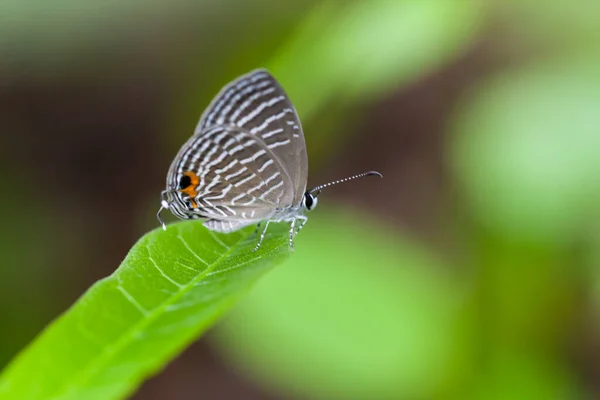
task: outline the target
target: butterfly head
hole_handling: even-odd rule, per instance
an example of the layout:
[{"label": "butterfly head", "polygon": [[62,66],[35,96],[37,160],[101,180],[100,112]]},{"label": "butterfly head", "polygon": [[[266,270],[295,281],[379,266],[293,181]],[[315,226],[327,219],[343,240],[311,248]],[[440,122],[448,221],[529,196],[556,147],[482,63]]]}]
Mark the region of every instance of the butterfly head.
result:
[{"label": "butterfly head", "polygon": [[312,193],[308,190],[304,195],[302,201],[302,208],[308,211],[310,211],[314,209],[317,205],[318,201],[318,193]]}]

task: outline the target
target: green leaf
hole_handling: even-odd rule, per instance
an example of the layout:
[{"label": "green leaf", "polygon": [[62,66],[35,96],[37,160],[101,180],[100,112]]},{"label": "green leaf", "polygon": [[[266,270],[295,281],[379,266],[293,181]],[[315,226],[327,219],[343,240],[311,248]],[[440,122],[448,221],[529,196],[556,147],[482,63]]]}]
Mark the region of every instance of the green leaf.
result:
[{"label": "green leaf", "polygon": [[290,254],[284,226],[271,226],[259,252],[251,252],[257,241],[252,228],[225,235],[217,235],[207,230],[197,221],[173,224],[164,232],[158,229],[144,236],[131,250],[117,271],[94,285],[63,315],[54,322],[24,351],[9,365],[0,377],[0,399],[107,399],[122,398],[132,392],[143,379],[155,373],[210,326],[246,292],[258,278]]}]

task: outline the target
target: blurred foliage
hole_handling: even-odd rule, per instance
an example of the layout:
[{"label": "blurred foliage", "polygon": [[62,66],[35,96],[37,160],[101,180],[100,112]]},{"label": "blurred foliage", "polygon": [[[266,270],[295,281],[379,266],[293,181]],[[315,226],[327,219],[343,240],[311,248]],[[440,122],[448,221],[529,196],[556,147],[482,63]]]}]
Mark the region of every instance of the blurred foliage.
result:
[{"label": "blurred foliage", "polygon": [[[127,63],[137,63],[143,61],[129,58],[130,52],[153,54],[153,48],[164,51],[176,58],[183,54],[209,56],[214,70],[222,69],[222,63],[228,52],[222,50],[251,41],[262,33],[263,38],[281,24],[290,23],[302,15],[302,10],[311,5],[311,1],[302,2],[292,1],[284,7],[277,7],[278,0],[257,0],[250,2],[239,0],[229,0],[225,2],[217,0],[176,0],[167,2],[155,0],[130,0],[107,3],[99,2],[80,2],[76,0],[60,0],[49,3],[13,0],[5,0],[0,3],[0,53],[3,57],[0,64],[16,72],[26,72],[29,80],[46,79],[50,76],[70,76],[74,78],[82,74],[94,72],[94,62],[103,54],[110,53],[121,61],[120,65],[104,66],[111,70],[121,71],[128,68]],[[219,40],[202,40],[201,46],[189,47],[189,33],[216,38]],[[153,65],[169,64],[173,59],[155,58]],[[106,74],[96,74],[97,79],[106,79]],[[260,23],[266,20],[270,22],[266,25]],[[194,62],[189,65],[199,66]]]},{"label": "blurred foliage", "polygon": [[325,1],[315,8],[299,27],[296,33],[283,48],[267,65],[283,84],[303,118],[309,118],[313,112],[320,110],[332,100],[347,102],[365,101],[372,97],[377,96],[430,71],[452,58],[456,58],[465,48],[481,23],[481,14],[476,2],[464,1],[456,3],[424,1],[375,0],[363,2]]},{"label": "blurred foliage", "polygon": [[[346,107],[357,102],[364,104],[389,92],[404,84],[437,68],[460,55],[468,46],[482,23],[481,7],[474,1],[449,2],[380,0],[347,2],[341,1],[324,1],[309,14],[292,37],[266,65],[279,79],[292,99],[303,121],[310,121],[315,115],[333,113],[336,127],[349,117]],[[332,149],[337,141],[344,140],[340,135],[349,132],[336,129],[327,134],[315,135],[307,143],[312,158],[317,160]]]},{"label": "blurred foliage", "polygon": [[[4,233],[0,242],[0,253],[2,257],[0,272],[0,299],[18,299],[19,307],[5,307],[0,313],[3,323],[0,332],[0,365],[5,365],[18,350],[26,345],[29,337],[40,329],[39,321],[54,312],[52,290],[46,286],[49,276],[48,270],[58,258],[57,254],[68,249],[53,245],[44,240],[60,227],[54,225],[57,221],[51,216],[44,214],[35,217],[25,218],[16,214],[14,210],[24,208],[34,208],[34,202],[25,200],[34,198],[30,187],[23,185],[24,174],[17,172],[10,179],[6,179],[2,182],[15,190],[3,193],[0,211],[0,218]],[[28,310],[28,317],[23,319],[22,310]],[[37,251],[31,251],[31,246],[35,244]],[[24,281],[24,276],[29,278]]]},{"label": "blurred foliage", "polygon": [[[452,239],[426,246],[391,224],[404,216],[400,207],[391,210],[373,198],[376,213],[364,215],[348,209],[336,211],[334,202],[319,207],[297,239],[297,251],[286,264],[265,276],[249,296],[214,333],[211,341],[238,374],[284,398],[528,399],[581,399],[597,397],[600,294],[600,164],[596,155],[600,144],[599,3],[587,1],[577,6],[563,1],[536,2],[404,0],[340,1],[232,1],[125,1],[108,5],[64,0],[47,5],[7,0],[0,3],[0,89],[20,81],[32,85],[63,79],[76,84],[90,80],[120,84],[124,77],[168,87],[170,108],[166,120],[152,119],[163,127],[164,163],[192,131],[201,109],[227,80],[258,66],[268,67],[282,83],[299,110],[306,132],[312,171],[334,153],[346,154],[352,131],[371,139],[370,127],[357,131],[367,107],[433,76],[457,60],[477,66],[460,72],[461,97],[450,112],[432,107],[425,118],[448,119],[443,132],[444,186],[438,209],[429,210]],[[54,311],[57,294],[88,254],[79,254],[73,268],[62,267],[71,248],[74,254],[85,239],[86,226],[78,223],[79,209],[67,217],[13,212],[35,209],[39,187],[32,190],[26,164],[21,172],[0,171],[8,187],[0,208],[6,239],[0,242],[5,258],[0,280],[2,301],[16,306],[0,312],[3,323],[0,357],[11,356]],[[390,194],[406,189],[383,171]],[[381,151],[382,163],[391,170],[401,165],[397,158],[382,159],[389,152]],[[390,130],[389,137],[411,137],[411,125],[402,132]],[[390,221],[386,225],[373,221],[377,213]],[[388,141],[385,146],[412,144],[408,141]],[[476,51],[478,59],[464,61]],[[153,214],[143,206],[139,214]],[[21,132],[17,123],[9,131]]]},{"label": "blurred foliage", "polygon": [[143,379],[159,370],[190,342],[195,339],[246,292],[254,281],[289,254],[289,248],[286,229],[274,229],[267,233],[261,249],[255,253],[251,252],[256,244],[253,228],[227,235],[219,235],[207,230],[200,224],[189,221],[173,225],[165,232],[160,228],[144,236],[132,249],[115,273],[92,286],[68,311],[46,329],[0,376],[0,399],[52,398],[71,399],[107,399],[122,398],[133,391]]},{"label": "blurred foliage", "polygon": [[498,20],[507,28],[502,31],[507,35],[503,39],[503,47],[511,46],[523,49],[527,49],[530,55],[538,54],[546,57],[558,59],[580,53],[589,53],[592,48],[598,48],[600,37],[600,32],[597,28],[600,17],[600,3],[592,1],[583,2],[581,7],[574,7],[568,2],[557,0],[552,0],[543,3],[531,2],[519,2],[515,1],[503,2],[498,1],[490,3],[490,14],[496,15]]},{"label": "blurred foliage", "polygon": [[572,59],[553,65],[540,65],[508,72],[480,85],[467,103],[457,111],[457,116],[454,160],[458,178],[464,183],[465,193],[473,205],[473,211],[487,226],[516,241],[530,241],[552,245],[567,244],[578,237],[590,223],[600,201],[600,160],[596,154],[600,144],[600,112],[600,58],[588,58],[581,60]]},{"label": "blurred foliage", "polygon": [[220,328],[214,338],[233,365],[268,385],[273,385],[284,391],[292,390],[301,398],[389,399],[402,398],[424,398],[435,393],[450,365],[450,351],[453,341],[452,318],[458,311],[459,299],[457,289],[439,261],[419,246],[353,212],[333,211],[331,206],[320,210],[297,239],[297,251],[285,265],[266,276]]}]

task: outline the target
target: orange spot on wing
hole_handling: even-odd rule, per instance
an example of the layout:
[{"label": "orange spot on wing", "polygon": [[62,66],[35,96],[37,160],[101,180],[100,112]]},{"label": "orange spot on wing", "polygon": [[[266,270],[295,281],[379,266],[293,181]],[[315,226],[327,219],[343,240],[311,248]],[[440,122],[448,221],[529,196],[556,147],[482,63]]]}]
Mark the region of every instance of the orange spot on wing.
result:
[{"label": "orange spot on wing", "polygon": [[186,171],[183,175],[188,176],[191,182],[186,188],[180,189],[180,192],[185,194],[189,196],[191,204],[192,204],[193,208],[197,208],[197,203],[193,200],[198,194],[197,190],[196,190],[198,186],[200,181],[198,176],[194,173],[190,171]]}]

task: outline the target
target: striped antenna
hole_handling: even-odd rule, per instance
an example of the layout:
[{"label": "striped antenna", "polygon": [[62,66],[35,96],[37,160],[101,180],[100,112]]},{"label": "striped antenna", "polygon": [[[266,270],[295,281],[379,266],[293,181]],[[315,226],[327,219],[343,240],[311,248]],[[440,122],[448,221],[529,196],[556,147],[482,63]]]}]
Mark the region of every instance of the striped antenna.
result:
[{"label": "striped antenna", "polygon": [[367,176],[378,176],[382,179],[383,175],[376,171],[369,171],[364,173],[363,173],[352,176],[331,182],[315,187],[309,190],[308,193],[313,194],[319,194],[321,190],[327,187],[342,183],[349,181]]}]

